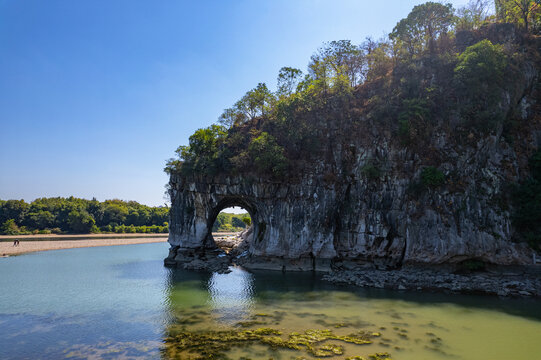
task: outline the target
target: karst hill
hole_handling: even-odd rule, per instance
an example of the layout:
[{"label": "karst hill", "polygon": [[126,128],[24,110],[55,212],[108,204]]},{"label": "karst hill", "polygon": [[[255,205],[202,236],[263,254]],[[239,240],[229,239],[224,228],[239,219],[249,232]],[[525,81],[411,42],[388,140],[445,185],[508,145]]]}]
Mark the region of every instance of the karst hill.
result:
[{"label": "karst hill", "polygon": [[215,246],[210,231],[219,212],[228,206],[241,206],[250,213],[253,222],[242,249],[227,258],[250,267],[293,269],[325,269],[344,260],[396,268],[408,264],[454,264],[472,260],[503,265],[532,263],[533,251],[539,251],[541,215],[541,156],[538,151],[541,140],[539,12],[532,12],[527,24],[504,16],[499,7],[496,15],[484,15],[473,8],[456,11],[449,5],[429,2],[415,7],[393,30],[387,39],[376,41],[368,39],[358,46],[347,40],[327,42],[311,57],[307,73],[285,66],[278,75],[278,89],[273,93],[262,83],[222,114],[218,124],[196,131],[167,166],[172,204],[169,241],[172,246],[166,264],[203,268]]}]

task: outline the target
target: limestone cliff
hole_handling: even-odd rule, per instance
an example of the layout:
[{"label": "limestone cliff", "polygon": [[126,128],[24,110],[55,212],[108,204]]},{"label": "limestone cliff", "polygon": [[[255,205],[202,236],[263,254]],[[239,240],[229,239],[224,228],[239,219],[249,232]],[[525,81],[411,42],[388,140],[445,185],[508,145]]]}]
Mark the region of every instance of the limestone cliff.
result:
[{"label": "limestone cliff", "polygon": [[[436,190],[429,189],[418,197],[411,194],[411,182],[419,175],[422,165],[414,154],[382,144],[359,149],[354,170],[348,183],[329,183],[318,173],[306,174],[299,183],[279,183],[263,179],[248,181],[242,177],[186,178],[176,175],[171,176],[171,195],[172,203],[170,225],[171,261],[184,250],[201,250],[214,247],[210,230],[217,215],[223,209],[234,205],[243,207],[251,214],[254,234],[246,256],[260,267],[269,259],[285,259],[283,267],[303,269],[328,265],[330,261],[351,260],[384,264],[395,266],[408,263],[427,263],[434,264],[475,259],[498,264],[525,264],[531,262],[531,250],[525,245],[511,242],[512,229],[509,210],[500,208],[498,203],[509,172],[518,173],[516,153],[496,137],[492,135],[459,152],[444,145],[437,150],[447,154],[448,159],[441,167],[447,175],[469,180],[459,192],[445,188]],[[385,167],[379,179],[369,179],[362,171],[367,162],[375,159],[384,162]]]},{"label": "limestone cliff", "polygon": [[[210,231],[218,213],[228,206],[242,206],[252,217],[253,233],[249,238],[246,251],[235,254],[234,262],[250,267],[299,270],[314,269],[324,270],[345,261],[382,267],[398,267],[410,264],[454,264],[471,259],[503,265],[532,263],[532,251],[525,243],[515,242],[508,186],[526,176],[528,156],[541,145],[538,102],[539,94],[538,64],[534,58],[520,62],[520,79],[498,93],[498,102],[490,110],[493,115],[508,119],[494,123],[489,132],[467,127],[465,100],[448,100],[448,95],[456,91],[438,68],[426,60],[416,63],[426,67],[419,84],[435,87],[440,82],[441,93],[434,103],[441,102],[441,109],[434,105],[427,116],[433,120],[423,125],[410,121],[406,141],[399,139],[400,131],[391,121],[412,102],[396,99],[396,114],[384,107],[376,112],[371,99],[381,100],[384,91],[377,87],[381,79],[361,86],[344,102],[326,101],[324,110],[296,111],[293,119],[315,129],[317,143],[308,156],[298,155],[306,142],[290,142],[280,133],[283,122],[259,119],[230,130],[229,137],[266,130],[281,141],[289,163],[289,172],[283,176],[270,176],[258,170],[257,165],[238,161],[246,158],[246,151],[235,158],[238,165],[235,171],[221,170],[213,174],[171,172],[170,183],[171,208],[169,241],[172,247],[165,264],[204,268],[202,261],[194,265],[193,259],[209,260],[209,250],[216,248]],[[403,84],[398,68],[394,68],[385,95],[397,92],[392,83]],[[442,176],[438,181],[424,179],[428,169]],[[512,132],[506,127],[511,118],[515,122]],[[213,252],[224,264],[226,255]],[[479,40],[461,36],[462,42]],[[539,50],[539,39],[534,46]],[[456,44],[465,48],[468,44]]]}]

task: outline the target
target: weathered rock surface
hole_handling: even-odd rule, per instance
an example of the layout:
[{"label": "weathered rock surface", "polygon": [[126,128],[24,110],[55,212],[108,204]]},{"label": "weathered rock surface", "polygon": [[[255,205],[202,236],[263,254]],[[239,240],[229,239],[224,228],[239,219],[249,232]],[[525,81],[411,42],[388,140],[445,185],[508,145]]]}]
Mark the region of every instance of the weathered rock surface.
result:
[{"label": "weathered rock surface", "polygon": [[[296,183],[274,182],[267,179],[254,179],[240,177],[186,178],[173,174],[170,181],[172,202],[169,240],[173,250],[167,262],[171,264],[180,259],[175,251],[211,249],[216,247],[210,230],[220,210],[232,206],[241,206],[251,214],[253,225],[253,235],[242,261],[245,266],[266,267],[262,263],[276,262],[270,267],[288,270],[318,269],[318,264],[323,261],[322,270],[327,269],[331,260],[349,259],[362,263],[373,263],[382,267],[395,267],[418,263],[434,264],[455,263],[470,259],[501,265],[528,264],[532,263],[532,252],[526,245],[511,242],[513,231],[509,209],[499,206],[499,201],[508,178],[518,173],[517,154],[495,135],[480,140],[472,146],[452,147],[440,139],[441,148],[436,151],[447,154],[441,168],[447,176],[457,180],[456,188],[425,189],[421,194],[411,194],[411,187],[419,177],[422,165],[415,155],[383,143],[357,149],[357,157],[347,182],[326,182],[322,176],[323,170],[316,169]],[[363,167],[375,158],[382,164],[382,175],[377,179],[370,179],[363,175]]]},{"label": "weathered rock surface", "polygon": [[167,266],[178,267],[189,270],[202,270],[220,273],[230,273],[229,267],[231,264],[231,260],[225,251],[217,248],[209,249],[184,249],[174,246],[170,248],[169,256],[165,259],[164,264]]},{"label": "weathered rock surface", "polygon": [[370,269],[340,270],[323,276],[325,280],[340,284],[349,284],[361,287],[403,290],[432,291],[440,291],[454,293],[481,294],[496,295],[504,297],[541,297],[541,272],[518,270],[507,272],[497,271],[466,274],[457,274],[444,270],[413,268],[406,268],[398,271],[394,271]]}]

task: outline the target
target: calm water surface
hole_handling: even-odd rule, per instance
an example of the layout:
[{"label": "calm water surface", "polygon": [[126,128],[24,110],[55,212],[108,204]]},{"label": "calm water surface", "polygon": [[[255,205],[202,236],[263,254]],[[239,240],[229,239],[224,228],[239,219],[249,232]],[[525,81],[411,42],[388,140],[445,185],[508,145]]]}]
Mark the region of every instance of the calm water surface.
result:
[{"label": "calm water surface", "polygon": [[[235,268],[229,275],[209,274],[166,269],[162,261],[167,253],[166,243],[60,250],[0,259],[0,359],[57,358],[175,358],[186,359],[206,358],[195,352],[185,351],[187,342],[194,351],[202,340],[214,342],[247,335],[247,331],[263,328],[273,329],[276,333],[259,337],[285,340],[297,336],[312,339],[323,334],[328,337],[365,334],[372,343],[359,345],[335,339],[315,341],[313,347],[331,354],[333,349],[338,353],[329,358],[336,359],[387,352],[395,359],[541,359],[541,302],[537,300],[503,300],[497,298],[367,290],[334,286],[321,281],[311,274],[251,273]],[[227,357],[233,359],[315,359],[306,345],[291,349],[268,345],[271,339],[265,342],[254,341],[220,350]],[[199,346],[207,351],[213,347],[203,342]],[[323,346],[333,344],[335,348]]]}]

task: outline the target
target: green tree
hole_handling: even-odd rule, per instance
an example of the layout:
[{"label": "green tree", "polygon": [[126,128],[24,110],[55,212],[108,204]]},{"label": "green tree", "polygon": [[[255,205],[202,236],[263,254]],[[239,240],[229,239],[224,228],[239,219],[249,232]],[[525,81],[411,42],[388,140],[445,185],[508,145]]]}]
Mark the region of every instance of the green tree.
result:
[{"label": "green tree", "polygon": [[197,130],[194,134],[189,137],[189,146],[181,146],[175,151],[179,159],[170,159],[167,164],[166,171],[182,171],[185,175],[190,174],[198,173],[210,175],[214,174],[220,167],[220,154],[219,149],[228,133],[224,126],[216,125],[211,125],[209,127]]},{"label": "green tree", "polygon": [[232,219],[231,223],[233,227],[241,228],[245,228],[246,226],[246,225],[242,220],[242,219],[236,216],[235,215]]},{"label": "green tree", "polygon": [[501,98],[504,82],[504,73],[507,63],[506,57],[502,46],[493,44],[488,40],[482,40],[476,44],[467,48],[458,58],[458,62],[454,70],[454,76],[459,96],[461,115],[466,121],[482,130],[489,130],[496,124],[503,120],[503,115],[499,109],[498,104]]},{"label": "green tree", "polygon": [[260,116],[265,116],[270,108],[275,99],[272,93],[268,89],[265,83],[259,83],[256,88],[249,91],[235,104],[234,108],[239,114],[243,114],[245,119],[250,120]]},{"label": "green tree", "polygon": [[0,209],[0,223],[4,223],[7,219],[13,219],[18,224],[22,224],[30,206],[23,200],[6,200],[2,205]]},{"label": "green tree", "polygon": [[423,169],[421,173],[421,181],[424,186],[432,187],[436,187],[444,184],[445,180],[445,176],[441,171],[434,167],[430,166],[423,168]]},{"label": "green tree", "polygon": [[168,225],[167,220],[168,222],[169,216],[169,208],[167,207],[152,207],[150,213],[150,223],[154,225],[162,225],[167,227]]},{"label": "green tree", "polygon": [[340,40],[326,43],[311,57],[311,61],[309,65],[310,74],[313,79],[321,82],[325,89],[329,86],[333,86],[338,78],[343,76],[347,78],[350,86],[354,86],[362,82],[366,61],[363,53],[360,47],[352,44],[350,40]]},{"label": "green tree", "polygon": [[485,91],[494,86],[498,87],[502,85],[504,72],[506,65],[506,59],[505,54],[501,45],[493,45],[490,41],[485,39],[472,46],[468,47],[463,53],[459,55],[458,62],[454,70],[456,78],[464,88],[471,88],[473,92]]},{"label": "green tree", "polygon": [[105,224],[114,223],[120,224],[125,223],[129,212],[128,208],[123,204],[116,201],[109,201],[105,203],[103,216],[103,220]]},{"label": "green tree", "polygon": [[216,232],[217,231],[223,227],[227,222],[227,217],[225,214],[221,213],[219,213],[213,225],[212,231]]},{"label": "green tree", "polygon": [[85,211],[80,211],[74,210],[69,213],[68,218],[68,222],[71,232],[76,233],[90,233],[95,226],[95,220]]},{"label": "green tree", "polygon": [[55,216],[51,212],[47,211],[37,211],[39,212],[34,212],[27,214],[27,218],[26,223],[31,227],[37,229],[44,229],[53,227],[55,220]]},{"label": "green tree", "polygon": [[435,41],[439,36],[448,32],[451,28],[455,20],[453,12],[453,8],[451,4],[442,4],[434,2],[425,2],[427,3],[415,6],[405,19],[402,19],[395,27],[389,36],[393,40],[398,41],[406,47],[410,55],[416,55],[428,48],[431,55],[435,52]]},{"label": "green tree", "polygon": [[518,24],[524,27],[526,31],[529,31],[531,21],[538,21],[541,14],[541,0],[496,0],[495,3],[497,15],[501,20]]},{"label": "green tree", "polygon": [[392,60],[390,56],[391,45],[386,42],[381,41],[379,42],[374,42],[369,44],[369,46],[373,46],[370,51],[366,55],[367,68],[366,69],[366,81],[372,81],[384,77],[389,74],[391,70],[393,65]]},{"label": "green tree", "polygon": [[287,67],[282,67],[279,72],[277,80],[277,88],[278,88],[277,92],[279,96],[288,96],[294,92],[302,78],[303,74],[301,70],[295,68]]},{"label": "green tree", "polygon": [[234,108],[228,108],[223,111],[218,120],[221,125],[228,129],[234,126],[237,126],[241,124],[246,120],[246,116],[240,111],[242,110],[232,107]]},{"label": "green tree", "polygon": [[413,98],[415,99],[405,99],[402,105],[402,109],[399,113],[398,119],[399,123],[398,133],[403,143],[408,144],[413,141],[421,139],[428,136],[427,131],[429,128],[428,120],[430,113],[429,109],[425,100]]},{"label": "green tree", "polygon": [[254,165],[259,172],[261,172],[279,176],[284,174],[287,168],[287,160],[284,154],[284,149],[277,143],[275,138],[266,132],[262,132],[261,135],[253,139],[252,140],[248,148],[248,152],[253,160]]},{"label": "green tree", "polygon": [[251,222],[251,217],[247,216],[243,216],[245,217],[242,217],[242,221],[244,222],[247,227],[251,226],[252,220]]},{"label": "green tree", "polygon": [[488,20],[490,16],[490,0],[471,0],[468,4],[458,9],[457,11],[456,30],[473,30],[478,28]]},{"label": "green tree", "polygon": [[17,225],[14,219],[7,219],[2,225],[1,230],[2,234],[9,235],[16,235],[20,233],[19,227]]}]

